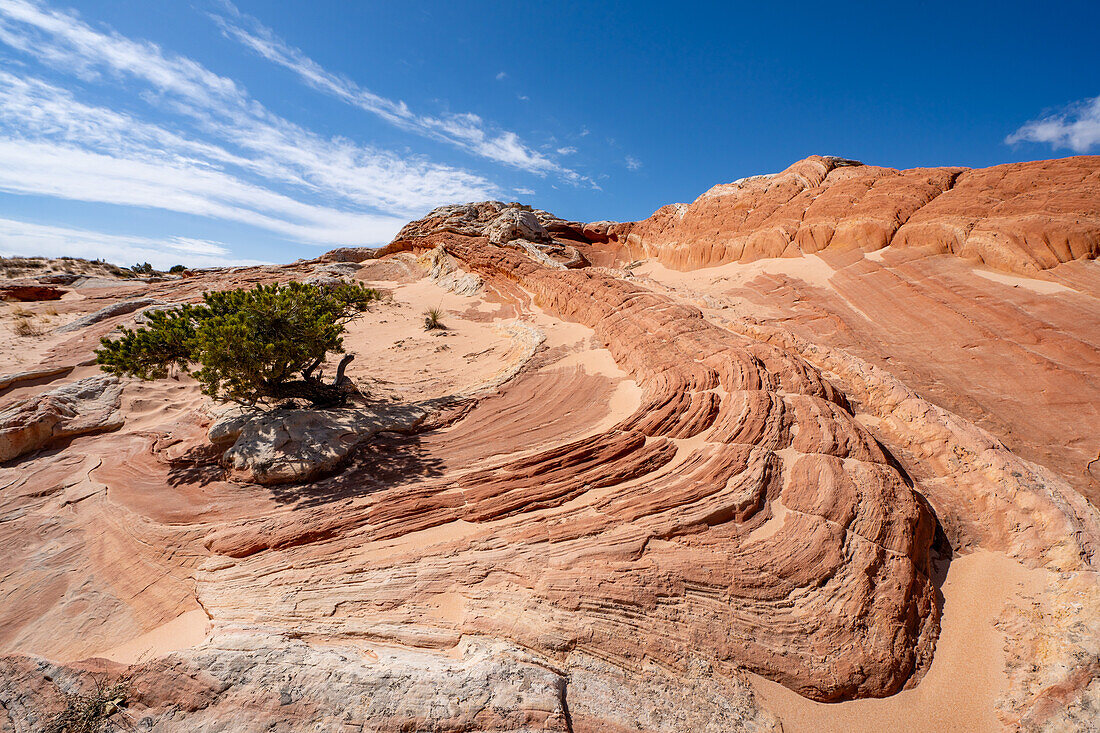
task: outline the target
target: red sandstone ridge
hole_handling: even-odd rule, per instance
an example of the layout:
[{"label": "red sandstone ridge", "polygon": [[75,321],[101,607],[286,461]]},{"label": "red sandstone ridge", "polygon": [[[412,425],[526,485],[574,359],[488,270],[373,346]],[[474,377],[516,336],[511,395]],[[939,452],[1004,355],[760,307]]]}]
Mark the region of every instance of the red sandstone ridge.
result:
[{"label": "red sandstone ridge", "polygon": [[1033,273],[1073,260],[1095,258],[1100,251],[1100,157],[1090,156],[1003,165],[985,169],[949,167],[894,170],[816,154],[776,174],[757,176],[713,187],[690,204],[673,204],[660,209],[647,219],[610,228],[635,257],[652,257],[677,270],[827,251],[861,250],[869,253],[890,245],[939,253],[953,253],[1008,272]]},{"label": "red sandstone ridge", "polygon": [[[0,467],[0,710],[0,730],[37,731],[70,691],[92,688],[95,670],[131,676],[130,717],[152,730],[269,729],[647,731],[1092,730],[1100,704],[1100,516],[1093,470],[1100,450],[1100,272],[1096,260],[1096,157],[994,168],[897,171],[815,156],[775,175],[717,187],[690,206],[668,207],[637,224],[576,223],[530,207],[494,202],[445,206],[408,225],[382,250],[345,249],[289,265],[210,270],[167,282],[76,281],[60,301],[19,305],[44,335],[24,338],[6,329],[0,357],[0,409],[17,448]],[[393,294],[348,330],[349,374],[368,397],[343,410],[239,414],[209,403],[186,376],[152,382],[123,379],[86,396],[90,353],[102,335],[209,290],[291,279],[326,284],[351,277]],[[425,307],[442,309],[445,330],[422,330]]]}]

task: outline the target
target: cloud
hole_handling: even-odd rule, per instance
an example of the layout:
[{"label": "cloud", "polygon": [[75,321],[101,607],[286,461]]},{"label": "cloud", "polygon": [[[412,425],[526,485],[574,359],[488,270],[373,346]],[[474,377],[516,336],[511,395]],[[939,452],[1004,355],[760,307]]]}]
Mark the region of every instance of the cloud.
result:
[{"label": "cloud", "polygon": [[565,146],[557,149],[557,153],[561,155],[569,155],[577,153],[577,148],[572,146]]},{"label": "cloud", "polygon": [[228,38],[234,39],[264,58],[293,72],[309,86],[377,116],[395,127],[435,140],[445,142],[474,155],[541,176],[553,173],[574,184],[590,183],[590,179],[553,161],[526,145],[516,133],[495,128],[477,115],[470,113],[453,113],[436,116],[416,114],[402,101],[391,100],[374,93],[347,77],[327,70],[300,50],[288,44],[270,29],[227,2],[227,15],[210,14]]},{"label": "cloud", "polygon": [[501,81],[507,78],[507,73],[503,71],[499,71],[495,76],[496,80]]},{"label": "cloud", "polygon": [[[12,192],[162,209],[247,223],[302,241],[325,244],[382,243],[408,218],[446,202],[492,198],[501,190],[485,178],[467,171],[337,138],[325,138],[271,113],[232,80],[219,76],[190,59],[164,53],[158,46],[93,29],[72,13],[50,10],[24,0],[0,0],[0,41],[44,63],[93,83],[138,81],[150,89],[141,97],[189,122],[206,140],[139,119],[128,113],[80,102],[71,91],[37,78],[0,70],[0,188]],[[349,213],[348,207],[375,209],[377,214]],[[293,196],[277,191],[276,187],[293,189]]]},{"label": "cloud", "polygon": [[243,181],[219,171],[183,163],[149,162],[133,158],[106,155],[58,143],[0,139],[0,190],[14,193],[43,195],[66,199],[112,204],[155,208],[242,223],[268,230],[299,241],[328,245],[387,241],[404,223],[404,219],[390,216],[354,213],[328,207],[303,203],[295,199]]},{"label": "cloud", "polygon": [[75,13],[45,9],[39,4],[25,0],[0,0],[0,41],[54,66],[87,78],[93,78],[104,70],[144,79],[153,86],[178,96],[190,102],[210,106],[216,101],[244,103],[247,95],[231,80],[217,75],[189,58],[166,56],[156,44],[130,40],[114,32],[107,34],[98,32],[80,20]]},{"label": "cloud", "polygon": [[534,195],[536,192],[532,189],[523,187],[519,187],[514,189],[514,193],[518,195],[523,195],[527,196]]},{"label": "cloud", "polygon": [[197,267],[258,264],[267,264],[257,260],[236,258],[219,242],[175,237],[162,239],[108,234],[86,230],[42,225],[10,219],[0,218],[0,256],[67,256],[104,260],[123,265],[138,262],[149,262],[158,269],[166,269],[176,264]]},{"label": "cloud", "polygon": [[630,170],[634,171],[639,170],[642,166],[642,162],[638,159],[631,155],[627,155],[625,158],[626,167]]},{"label": "cloud", "polygon": [[1100,96],[1083,100],[1071,105],[1056,113],[1028,122],[1005,139],[1006,144],[1013,145],[1024,142],[1047,143],[1054,149],[1067,148],[1079,153],[1084,153],[1100,145]]}]

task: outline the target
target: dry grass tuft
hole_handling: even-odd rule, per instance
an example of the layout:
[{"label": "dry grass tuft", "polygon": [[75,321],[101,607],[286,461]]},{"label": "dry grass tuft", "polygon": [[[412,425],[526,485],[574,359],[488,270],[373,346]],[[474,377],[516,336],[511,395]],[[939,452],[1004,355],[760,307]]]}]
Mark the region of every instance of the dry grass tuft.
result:
[{"label": "dry grass tuft", "polygon": [[37,320],[29,314],[21,316],[17,316],[17,321],[14,328],[16,335],[23,337],[36,337],[44,335],[44,331],[40,326]]},{"label": "dry grass tuft", "polygon": [[44,728],[44,733],[101,733],[120,729],[120,724],[130,723],[124,711],[130,694],[130,677],[120,677],[109,683],[106,676],[93,676],[94,690],[89,694],[65,693],[66,708],[56,715]]}]

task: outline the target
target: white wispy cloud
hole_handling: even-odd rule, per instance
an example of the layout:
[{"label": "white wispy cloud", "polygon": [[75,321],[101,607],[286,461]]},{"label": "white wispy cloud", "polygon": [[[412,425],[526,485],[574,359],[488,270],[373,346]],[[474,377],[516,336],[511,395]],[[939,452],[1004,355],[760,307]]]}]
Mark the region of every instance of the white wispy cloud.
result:
[{"label": "white wispy cloud", "polygon": [[625,158],[625,163],[628,169],[633,171],[638,170],[643,166],[642,162],[637,158],[631,155],[627,155]]},{"label": "white wispy cloud", "polygon": [[[39,61],[89,82],[139,82],[151,91],[143,96],[153,104],[186,119],[208,139],[200,139],[115,110],[84,103],[68,90],[35,77],[0,70],[0,188],[13,192],[163,209],[247,223],[312,244],[383,243],[408,218],[442,203],[493,197],[500,188],[478,174],[337,138],[325,138],[271,113],[234,81],[217,75],[190,59],[166,53],[159,46],[91,28],[74,13],[50,9],[28,0],[0,0],[0,41]],[[298,189],[294,197],[272,190],[274,183]],[[360,213],[365,206],[379,213]],[[325,203],[305,203],[311,197]]]},{"label": "white wispy cloud", "polygon": [[414,113],[404,102],[391,100],[364,88],[348,77],[327,70],[300,50],[288,44],[270,29],[227,2],[227,15],[210,14],[227,36],[238,41],[262,57],[295,73],[308,85],[374,115],[398,128],[453,145],[472,154],[537,175],[554,174],[574,184],[591,184],[590,179],[554,161],[525,144],[516,133],[495,128],[479,116],[471,113],[457,113],[434,116]]},{"label": "white wispy cloud", "polygon": [[115,32],[103,33],[90,27],[73,12],[50,9],[30,0],[0,0],[0,41],[64,70],[90,79],[106,70],[142,78],[156,88],[176,95],[187,101],[211,107],[217,101],[245,104],[248,96],[234,81],[215,74],[191,59],[164,54],[156,44],[128,39]]},{"label": "white wispy cloud", "polygon": [[501,71],[496,74],[495,78],[499,81],[503,80],[507,78],[507,73],[503,71]]},{"label": "white wispy cloud", "polygon": [[1047,143],[1054,149],[1066,148],[1079,153],[1084,153],[1100,145],[1100,96],[1094,98],[1082,100],[1057,112],[1026,123],[1004,140],[1009,145],[1025,142]]},{"label": "white wispy cloud", "polygon": [[164,239],[106,234],[87,230],[43,225],[0,217],[0,256],[36,256],[48,252],[55,256],[68,256],[103,260],[122,265],[138,262],[148,262],[158,269],[166,269],[177,264],[194,267],[259,264],[267,264],[260,261],[234,257],[222,242],[176,237]]},{"label": "white wispy cloud", "polygon": [[572,146],[566,146],[557,149],[558,154],[563,155],[571,155],[577,153],[577,148]]},{"label": "white wispy cloud", "polygon": [[300,241],[329,245],[387,241],[404,222],[403,218],[349,212],[322,206],[305,204],[295,199],[245,182],[216,170],[186,164],[152,163],[137,159],[103,154],[58,143],[0,139],[0,190],[16,193],[44,195],[65,199],[154,208],[243,223],[271,231]]}]

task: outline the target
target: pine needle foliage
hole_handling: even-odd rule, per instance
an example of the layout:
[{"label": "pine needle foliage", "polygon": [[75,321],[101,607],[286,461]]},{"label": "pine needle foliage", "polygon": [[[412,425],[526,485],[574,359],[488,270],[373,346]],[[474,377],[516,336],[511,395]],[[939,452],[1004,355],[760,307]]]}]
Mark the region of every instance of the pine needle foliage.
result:
[{"label": "pine needle foliage", "polygon": [[283,285],[259,285],[252,289],[205,292],[202,305],[185,305],[177,309],[147,312],[148,326],[135,329],[123,328],[120,338],[102,338],[96,361],[104,371],[148,380],[166,378],[172,368],[188,373],[201,383],[203,392],[211,397],[249,405],[268,404],[301,398],[321,407],[342,402],[340,385],[323,383],[314,373],[329,353],[344,353],[342,336],[346,326],[382,297],[379,291],[347,283],[332,287],[293,282]]}]

